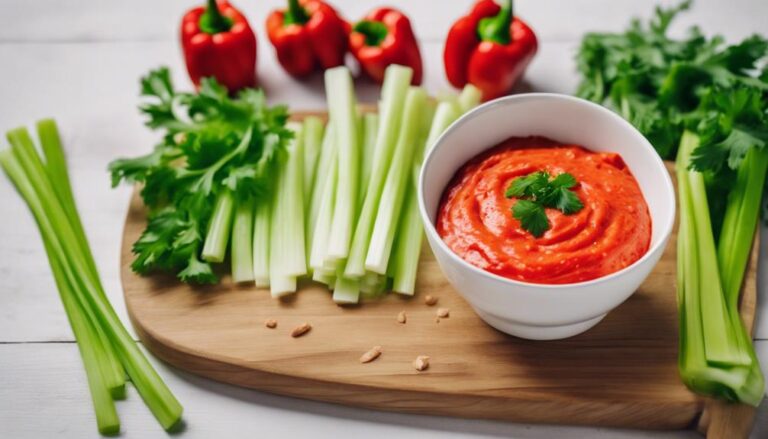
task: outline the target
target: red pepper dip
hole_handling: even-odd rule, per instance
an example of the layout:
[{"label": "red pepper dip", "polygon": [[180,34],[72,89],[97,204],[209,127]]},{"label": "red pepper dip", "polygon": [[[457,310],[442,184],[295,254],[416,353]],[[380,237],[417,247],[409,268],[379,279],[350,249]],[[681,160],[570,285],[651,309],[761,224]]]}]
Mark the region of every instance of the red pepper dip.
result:
[{"label": "red pepper dip", "polygon": [[[650,246],[652,223],[647,205],[637,182],[619,154],[591,152],[578,145],[566,145],[541,137],[513,137],[474,158],[459,170],[443,195],[437,218],[437,232],[451,249],[464,260],[487,271],[510,279],[541,284],[561,284],[587,281],[608,275],[629,266],[643,256]],[[545,209],[551,227],[539,239],[521,227],[511,210],[517,199],[505,197],[505,192],[512,180],[538,171],[546,171],[553,175],[568,172],[579,182],[573,189],[585,207],[576,213],[567,215],[556,209]]]}]

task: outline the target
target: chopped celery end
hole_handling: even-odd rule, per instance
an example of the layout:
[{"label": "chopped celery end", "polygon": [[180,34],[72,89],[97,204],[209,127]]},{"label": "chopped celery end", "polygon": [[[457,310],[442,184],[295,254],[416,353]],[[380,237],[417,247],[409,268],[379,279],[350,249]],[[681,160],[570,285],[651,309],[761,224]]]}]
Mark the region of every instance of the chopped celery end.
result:
[{"label": "chopped celery end", "polygon": [[273,298],[281,297],[286,295],[295,293],[297,289],[297,278],[294,276],[270,276],[270,293]]},{"label": "chopped celery end", "polygon": [[333,292],[333,301],[340,304],[354,304],[358,303],[360,294],[360,287],[359,280],[347,278],[342,276],[343,277],[337,277],[336,280]]}]

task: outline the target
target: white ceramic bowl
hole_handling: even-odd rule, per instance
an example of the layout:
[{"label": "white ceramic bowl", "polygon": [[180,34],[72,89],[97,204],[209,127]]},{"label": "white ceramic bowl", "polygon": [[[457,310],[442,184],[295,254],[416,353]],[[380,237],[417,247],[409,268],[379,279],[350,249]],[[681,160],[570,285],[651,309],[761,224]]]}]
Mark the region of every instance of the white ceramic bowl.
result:
[{"label": "white ceramic bowl", "polygon": [[[533,93],[505,97],[485,104],[464,115],[443,134],[426,156],[419,180],[419,206],[429,243],[444,274],[455,288],[487,323],[502,331],[522,338],[544,340],[565,338],[579,334],[594,326],[611,310],[627,299],[647,277],[662,255],[673,227],[675,215],[675,194],[670,177],[663,163],[649,142],[633,126],[611,111],[591,102],[565,95],[541,93]],[[612,274],[591,281],[569,284],[547,285],[516,281],[487,272],[466,262],[446,245],[435,229],[435,222],[442,194],[458,169],[476,155],[513,136],[541,135],[560,142],[577,144],[594,151],[619,153],[637,180],[648,205],[652,220],[652,237],[648,252],[632,265]]]}]

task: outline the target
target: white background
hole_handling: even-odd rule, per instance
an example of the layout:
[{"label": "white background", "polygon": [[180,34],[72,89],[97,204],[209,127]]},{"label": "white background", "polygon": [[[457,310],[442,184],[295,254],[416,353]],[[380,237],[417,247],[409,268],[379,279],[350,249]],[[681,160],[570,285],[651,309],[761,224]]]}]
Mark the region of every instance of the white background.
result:
[{"label": "white background", "polygon": [[[0,132],[53,115],[62,129],[78,203],[108,294],[127,325],[118,271],[120,239],[130,191],[126,186],[112,191],[105,166],[116,157],[148,153],[157,137],[144,127],[137,109],[138,78],[151,68],[168,64],[179,87],[189,87],[177,39],[178,25],[184,11],[197,2],[182,0],[89,1],[85,0],[0,0]],[[60,304],[37,231],[29,213],[6,179],[0,179],[0,438],[95,437],[97,433],[86,382],[76,345]],[[281,397],[219,384],[172,369],[152,359],[185,408],[185,438],[266,437],[398,437],[632,438],[641,437],[698,437],[694,432],[648,432],[569,427],[536,426],[377,412]],[[624,0],[523,0],[516,2],[517,13],[537,31],[541,48],[519,90],[573,93],[577,81],[573,58],[580,37],[588,30],[621,30],[632,16],[649,16],[655,2]],[[280,70],[262,28],[268,12],[283,1],[234,0],[250,21],[259,38],[259,75],[271,101],[286,103],[295,109],[323,109],[324,95],[320,76],[303,83],[292,80]],[[442,43],[451,22],[467,11],[472,1],[381,0],[408,13],[419,37],[425,65],[425,85],[433,94],[448,88],[442,68]],[[764,0],[700,1],[674,25],[673,32],[680,34],[689,24],[700,23],[706,32],[724,34],[730,42],[765,29],[768,5]],[[126,401],[117,403],[125,437],[133,438],[167,437],[133,390]],[[763,240],[760,277],[760,292],[756,347],[768,376],[768,301],[765,264],[767,239]],[[377,1],[333,0],[347,18],[356,21],[376,5]],[[768,405],[763,402],[752,437],[768,437]],[[362,101],[374,102],[379,90],[360,80],[357,91]]]}]

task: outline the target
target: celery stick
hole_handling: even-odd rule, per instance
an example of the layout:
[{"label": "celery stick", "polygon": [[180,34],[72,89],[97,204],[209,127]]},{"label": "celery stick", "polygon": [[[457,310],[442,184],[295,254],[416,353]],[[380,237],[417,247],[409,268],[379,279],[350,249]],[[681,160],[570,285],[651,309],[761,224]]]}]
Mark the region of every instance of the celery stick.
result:
[{"label": "celery stick", "polygon": [[46,119],[37,122],[37,132],[45,159],[45,168],[52,182],[57,182],[53,187],[57,194],[85,250],[88,254],[88,263],[93,273],[97,278],[97,271],[93,257],[90,253],[90,249],[84,229],[76,212],[76,207],[61,141],[57,126],[52,119]]},{"label": "celery stick", "polygon": [[334,156],[322,188],[323,192],[319,197],[319,209],[313,233],[313,241],[311,246],[310,265],[314,270],[322,269],[327,252],[329,235],[333,218],[333,207],[335,203],[337,180],[338,182],[338,160]]},{"label": "celery stick", "polygon": [[325,132],[322,145],[322,149],[318,163],[310,201],[306,217],[305,230],[306,234],[305,238],[306,242],[307,264],[312,268],[311,258],[312,250],[317,222],[323,198],[325,186],[328,181],[332,166],[335,166],[337,151],[335,144],[332,124],[329,124]]},{"label": "celery stick", "polygon": [[342,66],[326,70],[325,74],[326,92],[328,99],[330,123],[334,125],[335,140],[338,150],[338,181],[333,212],[333,222],[330,229],[326,259],[333,260],[345,259],[348,255],[357,208],[357,200],[359,172],[359,145],[357,133],[357,119],[356,100],[350,70]]},{"label": "celery stick", "polygon": [[[735,334],[727,312],[717,264],[717,257],[709,214],[704,178],[700,172],[687,171],[682,174],[683,182],[677,182],[688,191],[692,210],[690,219],[693,224],[693,234],[698,246],[699,271],[701,278],[700,286],[702,317],[707,323],[704,327],[705,352],[708,361],[717,364],[748,364],[749,360],[747,356],[740,352],[732,341],[735,340]],[[690,162],[690,153],[698,144],[698,136],[687,132],[682,137],[678,159],[683,163]]]},{"label": "celery stick", "polygon": [[[44,239],[44,244],[57,287],[80,352],[87,378],[97,422],[97,427],[100,433],[106,435],[113,435],[118,433],[120,429],[120,424],[109,386],[106,381],[107,377],[104,372],[107,353],[104,351],[105,347],[88,318],[84,315],[73,297],[70,285],[65,278],[59,261],[53,253],[50,243]],[[18,171],[8,170],[12,167],[19,167],[18,163],[14,164],[3,161],[2,165],[9,175]],[[21,184],[20,178],[11,177],[15,184]],[[22,192],[32,192],[31,186]]]},{"label": "celery stick", "polygon": [[253,273],[256,287],[263,288],[270,286],[269,254],[270,222],[270,201],[268,197],[256,203],[253,225]]},{"label": "celery stick", "polygon": [[[129,376],[147,405],[164,428],[169,429],[176,425],[181,417],[182,408],[140,351],[131,337],[125,329],[108,301],[101,295],[89,276],[83,250],[79,246],[77,236],[62,206],[48,183],[45,173],[35,171],[33,167],[22,165],[27,173],[9,171],[8,165],[10,154],[3,151],[0,155],[0,160],[35,217],[45,241],[50,243],[52,252],[62,265],[62,269],[69,284],[77,286],[73,289],[81,307],[94,313],[100,326],[105,329],[117,352]],[[27,169],[33,169],[31,174]]]},{"label": "celery stick", "polygon": [[746,383],[735,391],[739,400],[757,405],[765,391],[765,381],[749,335],[741,320],[738,301],[745,272],[751,251],[758,219],[764,182],[768,168],[768,150],[761,148],[750,148],[737,172],[735,184],[729,193],[718,246],[718,259],[729,316],[736,332],[736,336],[739,347],[747,352],[750,358],[749,375]]},{"label": "celery stick", "polygon": [[286,255],[287,275],[297,277],[307,274],[307,259],[306,254],[304,214],[305,210],[304,193],[304,155],[303,126],[298,124],[291,123],[287,126],[296,132],[297,138],[289,147],[290,156],[287,169],[287,183],[285,206],[287,210],[284,212],[283,221],[279,222],[286,236],[288,245]]},{"label": "celery stick", "polygon": [[318,159],[321,154],[321,149],[323,145],[324,124],[320,118],[315,116],[308,116],[303,121],[304,153],[304,165],[303,180],[305,205],[308,209],[311,199],[313,186],[315,183],[315,177],[318,166]]},{"label": "celery stick", "polygon": [[[702,275],[699,263],[700,250],[694,222],[694,208],[691,197],[685,162],[678,157],[677,167],[680,207],[680,222],[678,238],[678,290],[681,328],[680,335],[679,367],[682,380],[692,389],[705,394],[720,395],[734,400],[735,396],[732,389],[741,387],[747,380],[746,368],[741,367],[729,368],[718,368],[707,361],[705,346],[704,323],[702,311]],[[682,149],[685,144],[681,143],[681,154],[686,153]],[[692,141],[686,137],[685,142]]]},{"label": "celery stick", "polygon": [[[397,236],[393,252],[390,272],[393,278],[393,291],[408,295],[413,295],[415,291],[415,284],[421,250],[423,228],[418,210],[417,187],[417,182],[424,151],[418,150],[415,154],[412,177],[408,186],[404,211],[397,229]],[[438,104],[427,136],[425,148],[430,149],[442,134],[460,115],[460,107],[449,99]]]},{"label": "celery stick", "polygon": [[303,143],[300,124],[290,124],[289,128],[294,130],[298,134],[287,147],[288,157],[283,168],[279,174],[277,185],[273,201],[270,223],[270,288],[272,295],[276,297],[296,291],[296,277],[307,274],[304,235],[303,169]]},{"label": "celery stick", "polygon": [[254,281],[253,263],[254,199],[249,199],[237,203],[235,210],[232,231],[231,267],[233,281],[237,283],[249,281]]},{"label": "celery stick", "polygon": [[379,127],[377,133],[372,169],[362,207],[354,232],[352,243],[345,269],[345,277],[362,277],[365,272],[365,259],[368,252],[371,234],[379,207],[379,202],[395,148],[403,119],[403,106],[413,72],[410,68],[393,65],[386,70],[381,99]]},{"label": "celery stick", "polygon": [[379,116],[375,113],[366,113],[363,115],[362,158],[362,165],[360,183],[359,201],[358,205],[362,207],[367,190],[371,174],[378,130]]},{"label": "celery stick", "polygon": [[403,117],[403,122],[392,163],[389,169],[381,197],[378,211],[374,224],[369,247],[365,262],[365,269],[382,274],[387,274],[387,267],[394,238],[397,222],[402,205],[415,150],[423,145],[417,145],[418,132],[426,103],[427,96],[423,88],[411,87],[407,94]]},{"label": "celery stick", "polygon": [[718,259],[723,286],[729,307],[738,309],[738,298],[751,251],[760,210],[760,206],[764,184],[768,167],[768,148],[751,148],[746,155],[737,173],[735,185],[731,189],[729,194],[718,244]]},{"label": "celery stick", "polygon": [[[26,128],[19,128],[7,132],[7,138],[13,147],[11,152],[17,159],[19,164],[28,175],[38,175],[42,177],[36,184],[44,184],[49,191],[56,196],[61,205],[70,205],[63,211],[73,227],[78,248],[83,251],[84,263],[87,267],[87,273],[91,281],[97,286],[99,294],[106,299],[96,268],[81,222],[77,214],[62,150],[59,143],[51,143],[57,140],[46,136],[44,146],[51,159],[48,164],[44,165]],[[90,323],[104,348],[104,357],[100,363],[105,380],[114,398],[122,399],[125,395],[125,372],[104,331],[99,327],[93,314],[87,313]],[[53,184],[50,178],[55,176],[66,180]]]},{"label": "celery stick", "polygon": [[98,431],[104,435],[117,435],[120,430],[120,423],[109,386],[105,381],[105,375],[102,371],[103,366],[101,364],[106,353],[105,348],[86,317],[82,313],[64,276],[60,263],[52,253],[50,246],[46,241],[45,245],[51,268],[63,303],[79,349],[85,370],[96,417]]},{"label": "celery stick", "polygon": [[482,96],[481,91],[475,86],[471,84],[467,84],[462,90],[458,98],[458,103],[460,107],[460,112],[464,113],[468,111],[476,106],[480,103]]},{"label": "celery stick", "polygon": [[224,189],[218,194],[212,216],[208,226],[207,233],[202,253],[202,259],[208,262],[220,263],[224,261],[232,226],[232,221],[234,201],[233,195],[229,190]]},{"label": "celery stick", "polygon": [[415,290],[415,284],[422,239],[423,229],[418,209],[418,202],[416,194],[415,185],[411,184],[407,191],[404,209],[397,231],[397,240],[393,250],[392,263],[393,291],[407,295],[413,295]]}]

